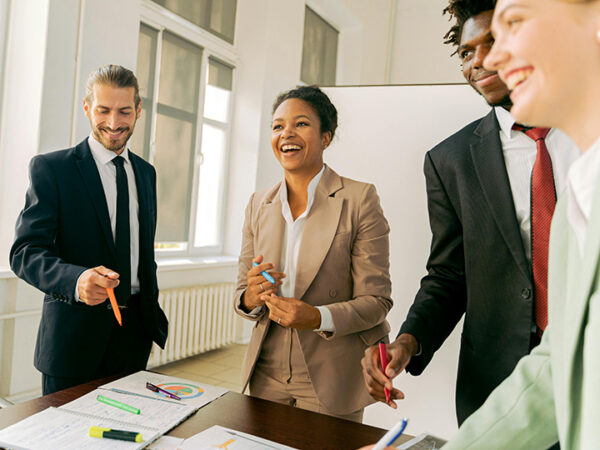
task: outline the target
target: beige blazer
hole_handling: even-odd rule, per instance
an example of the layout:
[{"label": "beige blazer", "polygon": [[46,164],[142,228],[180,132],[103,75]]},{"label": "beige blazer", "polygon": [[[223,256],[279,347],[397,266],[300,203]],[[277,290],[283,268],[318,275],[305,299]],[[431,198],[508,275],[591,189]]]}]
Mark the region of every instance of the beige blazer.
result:
[{"label": "beige blazer", "polygon": [[[335,333],[298,330],[299,340],[309,374],[319,401],[332,412],[339,414],[350,414],[373,402],[365,387],[360,362],[366,348],[387,338],[390,328],[385,318],[392,305],[389,269],[389,226],[384,216],[374,186],[342,177],[326,166],[316,190],[312,207],[308,215],[299,252],[296,278],[295,297],[313,306],[327,305],[331,312],[335,329]],[[278,265],[282,249],[285,223],[280,198],[280,182],[272,188],[252,194],[246,210],[235,303],[236,311],[248,320],[256,320],[242,370],[242,381],[245,389],[250,379],[270,323],[266,309],[257,317],[250,317],[240,310],[240,299],[246,288],[246,276],[256,255],[263,254],[264,260]]]}]

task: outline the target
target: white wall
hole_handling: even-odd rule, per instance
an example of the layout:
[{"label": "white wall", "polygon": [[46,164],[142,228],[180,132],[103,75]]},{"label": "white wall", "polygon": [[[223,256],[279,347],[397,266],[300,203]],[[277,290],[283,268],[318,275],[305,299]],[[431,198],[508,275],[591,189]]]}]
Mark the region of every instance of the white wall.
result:
[{"label": "white wall", "polygon": [[447,15],[442,16],[443,9],[448,4],[448,0],[395,0],[398,1],[390,79],[390,84],[424,84],[464,82],[460,70],[460,62],[456,56],[450,57],[454,50],[451,46],[443,44],[443,37],[451,26]]}]

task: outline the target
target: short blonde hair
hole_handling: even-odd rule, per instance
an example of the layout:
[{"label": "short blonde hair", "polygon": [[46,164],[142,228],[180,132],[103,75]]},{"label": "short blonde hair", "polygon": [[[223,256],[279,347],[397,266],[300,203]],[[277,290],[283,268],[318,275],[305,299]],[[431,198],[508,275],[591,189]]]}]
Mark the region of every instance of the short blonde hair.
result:
[{"label": "short blonde hair", "polygon": [[122,66],[110,64],[108,65],[104,65],[90,73],[86,82],[86,94],[85,98],[87,102],[91,104],[93,100],[93,87],[97,84],[107,85],[121,88],[132,87],[134,88],[134,101],[136,108],[139,106],[141,99],[139,93],[139,88],[137,79],[132,71]]}]

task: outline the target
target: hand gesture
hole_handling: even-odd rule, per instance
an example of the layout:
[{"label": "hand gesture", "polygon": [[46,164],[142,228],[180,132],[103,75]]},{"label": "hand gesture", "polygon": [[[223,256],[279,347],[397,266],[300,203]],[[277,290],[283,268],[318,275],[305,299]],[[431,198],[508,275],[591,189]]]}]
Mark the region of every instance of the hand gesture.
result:
[{"label": "hand gesture", "polygon": [[[263,263],[263,255],[258,255],[252,262],[258,263],[258,266],[252,267],[247,274],[247,287],[242,298],[242,304],[244,308],[248,312],[259,306],[265,305],[261,297],[276,293],[277,289],[282,283],[281,279],[285,277],[285,273],[274,271],[274,265],[270,263]],[[276,281],[275,285],[269,282],[260,272],[267,271]]]},{"label": "hand gesture", "polygon": [[119,283],[119,274],[103,266],[99,266],[87,270],[83,272],[79,279],[77,288],[80,300],[89,305],[94,306],[103,303],[107,298],[107,293],[106,288],[115,288]]},{"label": "hand gesture", "polygon": [[390,399],[389,406],[395,409],[398,408],[394,400],[404,398],[404,393],[393,387],[391,380],[404,370],[412,358],[418,351],[419,346],[415,337],[409,334],[405,333],[399,336],[394,342],[386,346],[388,362],[385,374],[381,371],[381,363],[378,345],[366,348],[365,355],[361,361],[363,369],[363,374],[369,394],[376,400],[386,403],[384,388],[387,388],[390,392]]},{"label": "hand gesture", "polygon": [[262,295],[261,297],[269,309],[269,318],[277,323],[286,327],[300,329],[306,329],[313,330],[319,328],[321,324],[321,315],[318,309],[300,300],[293,298],[288,298],[280,297],[273,294],[269,295]]}]

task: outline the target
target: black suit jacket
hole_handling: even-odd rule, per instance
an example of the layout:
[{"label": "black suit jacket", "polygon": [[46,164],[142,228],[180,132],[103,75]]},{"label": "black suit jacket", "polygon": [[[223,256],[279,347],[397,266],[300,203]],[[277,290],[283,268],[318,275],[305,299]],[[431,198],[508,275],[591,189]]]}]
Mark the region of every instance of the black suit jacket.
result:
[{"label": "black suit jacket", "polygon": [[483,403],[491,391],[511,373],[519,359],[530,351],[533,316],[533,289],[530,267],[525,255],[499,136],[499,126],[493,109],[487,116],[470,124],[426,153],[424,168],[427,186],[429,218],[433,236],[427,267],[428,273],[422,280],[420,288],[399,333],[409,333],[415,336],[422,346],[422,355],[413,358],[407,368],[408,373],[419,376],[464,314],[465,319],[462,333],[456,392],[457,421],[462,422]]},{"label": "black suit jacket", "polygon": [[[104,304],[91,307],[74,299],[77,280],[83,271],[96,266],[116,267],[116,251],[112,234],[106,199],[98,171],[86,139],[75,147],[34,157],[30,164],[30,185],[26,195],[26,203],[16,223],[16,237],[10,253],[11,268],[21,278],[45,293],[35,352],[35,367],[45,374],[62,377],[85,377],[94,373],[107,346],[111,328],[115,319],[112,311]],[[167,319],[158,304],[158,290],[154,257],[154,240],[156,225],[156,176],[154,168],[142,159],[130,152],[130,159],[135,176],[138,194],[140,235],[139,273],[142,318],[147,335],[163,348],[167,337]]]}]

